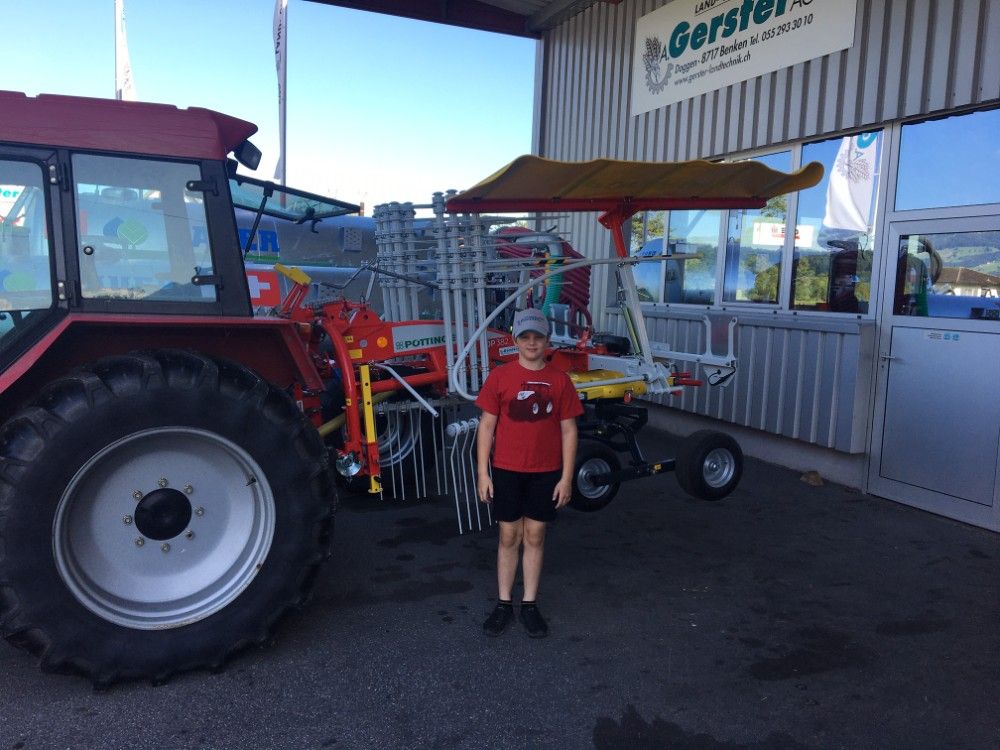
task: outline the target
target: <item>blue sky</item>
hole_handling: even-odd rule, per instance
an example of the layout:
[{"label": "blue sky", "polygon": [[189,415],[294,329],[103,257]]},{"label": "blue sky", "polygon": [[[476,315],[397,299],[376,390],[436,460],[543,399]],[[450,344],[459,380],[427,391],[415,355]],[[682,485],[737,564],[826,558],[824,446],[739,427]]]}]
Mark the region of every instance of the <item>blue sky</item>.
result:
[{"label": "blue sky", "polygon": [[[368,206],[389,200],[428,202],[432,191],[468,187],[520,154],[530,152],[535,41],[337,8],[302,0],[289,0],[288,141],[288,184]],[[272,41],[273,0],[126,0],[126,23],[134,79],[140,100],[216,109],[252,121],[261,129],[252,140],[265,152],[258,176],[271,179],[277,157],[277,90]],[[114,98],[114,0],[37,0],[3,5],[4,46],[0,62],[0,89]]]}]

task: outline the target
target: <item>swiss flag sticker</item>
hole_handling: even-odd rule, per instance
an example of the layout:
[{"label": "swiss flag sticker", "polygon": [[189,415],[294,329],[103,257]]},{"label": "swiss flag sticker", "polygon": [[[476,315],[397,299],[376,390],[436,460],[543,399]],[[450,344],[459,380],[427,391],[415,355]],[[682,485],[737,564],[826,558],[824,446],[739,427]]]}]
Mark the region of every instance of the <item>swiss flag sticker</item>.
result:
[{"label": "swiss flag sticker", "polygon": [[273,307],[281,304],[281,295],[278,274],[273,271],[266,270],[246,269],[246,273],[252,305],[256,307]]}]

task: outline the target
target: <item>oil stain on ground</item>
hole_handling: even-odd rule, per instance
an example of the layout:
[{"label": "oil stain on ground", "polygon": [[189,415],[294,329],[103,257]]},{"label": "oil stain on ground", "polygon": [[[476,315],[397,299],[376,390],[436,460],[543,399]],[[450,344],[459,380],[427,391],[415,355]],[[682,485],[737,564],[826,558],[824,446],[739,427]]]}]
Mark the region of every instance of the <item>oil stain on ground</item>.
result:
[{"label": "oil stain on ground", "polygon": [[759,742],[745,744],[720,741],[707,734],[690,734],[678,725],[658,718],[648,722],[630,704],[619,721],[609,718],[599,718],[593,732],[594,747],[598,750],[619,750],[623,748],[634,750],[809,750],[809,746],[799,743],[786,733],[773,733]]},{"label": "oil stain on ground", "polygon": [[760,660],[749,667],[750,675],[761,680],[779,680],[821,673],[837,669],[863,667],[874,659],[874,654],[854,641],[851,635],[819,627],[807,627],[795,631],[795,639],[799,641],[799,645],[781,656]]},{"label": "oil stain on ground", "polygon": [[423,523],[413,523],[405,525],[395,536],[379,540],[377,544],[382,547],[392,549],[404,544],[427,543],[438,546],[442,546],[454,539],[457,533],[455,521],[451,519],[444,519],[432,522],[427,522],[423,519],[412,519],[416,521],[423,521]]},{"label": "oil stain on ground", "polygon": [[951,620],[931,618],[912,618],[903,620],[881,622],[876,627],[876,632],[881,635],[894,637],[920,635],[941,632],[949,628],[952,624]]}]

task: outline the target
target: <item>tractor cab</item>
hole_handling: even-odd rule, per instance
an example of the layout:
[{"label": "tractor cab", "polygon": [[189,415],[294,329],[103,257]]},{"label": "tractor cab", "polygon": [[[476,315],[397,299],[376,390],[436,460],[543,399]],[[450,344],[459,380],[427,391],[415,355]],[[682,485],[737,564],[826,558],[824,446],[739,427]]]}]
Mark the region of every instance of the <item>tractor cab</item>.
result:
[{"label": "tractor cab", "polygon": [[261,156],[246,139],[257,129],[250,123],[207,110],[47,95],[32,97],[0,91],[4,119],[0,126],[0,368],[4,369],[71,311],[133,314],[249,315],[250,311],[228,186],[227,159],[232,152],[253,168]]}]

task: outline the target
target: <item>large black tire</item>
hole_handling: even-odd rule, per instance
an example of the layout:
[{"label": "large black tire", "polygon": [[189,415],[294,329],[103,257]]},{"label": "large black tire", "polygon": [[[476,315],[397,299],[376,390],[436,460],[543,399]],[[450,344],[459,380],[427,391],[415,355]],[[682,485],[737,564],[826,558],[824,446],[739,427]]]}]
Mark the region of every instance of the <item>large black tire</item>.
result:
[{"label": "large black tire", "polygon": [[326,453],[318,434],[289,396],[242,366],[188,352],[166,350],[104,359],[48,386],[32,404],[0,428],[0,629],[7,640],[40,656],[43,670],[82,674],[101,687],[126,678],[162,681],[176,673],[199,668],[219,669],[241,648],[266,642],[279,618],[305,601],[320,563],[329,555],[335,499]]},{"label": "large black tire", "polygon": [[679,484],[687,493],[699,499],[710,500],[719,500],[730,494],[740,482],[743,466],[743,454],[736,440],[723,433],[703,429],[684,438],[676,460],[675,472]]},{"label": "large black tire", "polygon": [[590,475],[618,471],[621,467],[620,460],[616,452],[602,443],[592,440],[584,439],[579,442],[573,475],[571,507],[582,512],[594,512],[604,508],[614,499],[620,487],[620,481],[605,485],[597,485],[590,481]]}]

